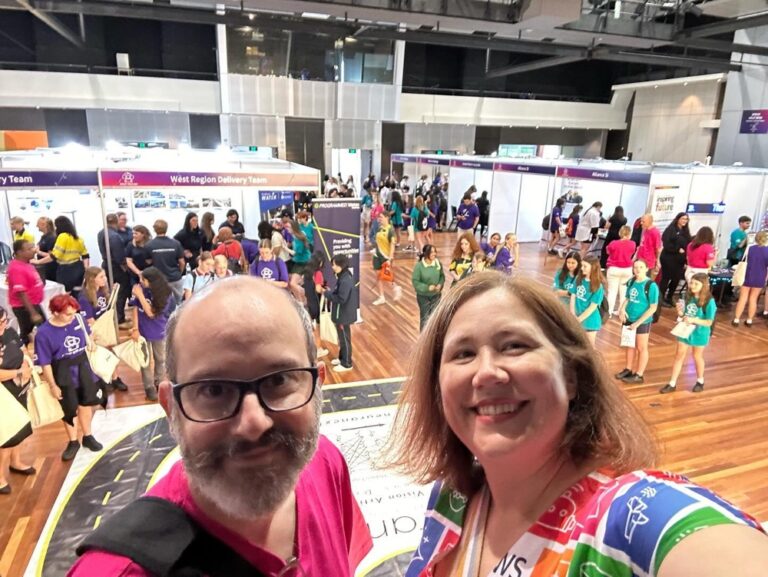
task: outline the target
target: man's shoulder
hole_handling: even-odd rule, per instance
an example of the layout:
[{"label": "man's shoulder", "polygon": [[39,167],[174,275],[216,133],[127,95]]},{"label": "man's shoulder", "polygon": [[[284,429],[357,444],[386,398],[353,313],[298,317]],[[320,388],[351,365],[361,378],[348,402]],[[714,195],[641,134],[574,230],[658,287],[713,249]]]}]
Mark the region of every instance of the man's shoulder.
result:
[{"label": "man's shoulder", "polygon": [[81,557],[77,561],[67,573],[67,577],[90,577],[96,575],[100,577],[150,577],[153,575],[134,562],[129,558],[97,550],[93,550],[86,553]]}]

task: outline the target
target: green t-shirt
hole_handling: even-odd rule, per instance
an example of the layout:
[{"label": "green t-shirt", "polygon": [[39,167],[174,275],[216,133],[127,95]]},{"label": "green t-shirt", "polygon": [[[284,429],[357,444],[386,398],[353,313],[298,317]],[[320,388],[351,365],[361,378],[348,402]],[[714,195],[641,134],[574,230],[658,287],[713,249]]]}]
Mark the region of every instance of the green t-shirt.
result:
[{"label": "green t-shirt", "polygon": [[[554,277],[553,286],[553,290],[564,290],[570,292],[575,283],[575,276],[568,273],[565,278],[564,282],[560,282],[560,271],[558,270]],[[560,297],[560,299],[566,304],[570,304],[570,296]]]},{"label": "green t-shirt", "polygon": [[[633,279],[628,282],[626,292],[627,304],[625,309],[628,322],[633,323],[639,319],[647,310],[653,304],[659,305],[659,292],[658,285],[649,279],[642,281],[637,281]],[[642,324],[652,323],[654,317],[650,316]],[[648,296],[646,296],[646,283],[650,283],[648,290]]]},{"label": "green t-shirt", "polygon": [[575,306],[576,316],[580,315],[593,303],[597,305],[595,309],[582,323],[583,328],[588,331],[599,331],[602,325],[599,309],[604,297],[604,291],[602,283],[594,293],[590,289],[590,282],[585,278],[580,284],[574,284],[571,288],[569,292],[575,296]]},{"label": "green t-shirt", "polygon": [[[699,319],[714,320],[716,315],[717,307],[714,299],[711,298],[704,307],[700,307],[695,299],[688,301],[685,306],[684,311],[685,316],[693,317]],[[692,346],[702,347],[708,345],[711,334],[711,326],[706,326],[696,325],[695,329],[690,336],[686,339],[678,337],[679,341]]]},{"label": "green t-shirt", "polygon": [[741,243],[747,238],[747,234],[742,228],[738,228],[731,232],[730,239],[730,249],[737,251],[733,255],[734,259],[738,258],[740,260],[743,258],[746,247],[746,243],[742,248],[738,248]]}]

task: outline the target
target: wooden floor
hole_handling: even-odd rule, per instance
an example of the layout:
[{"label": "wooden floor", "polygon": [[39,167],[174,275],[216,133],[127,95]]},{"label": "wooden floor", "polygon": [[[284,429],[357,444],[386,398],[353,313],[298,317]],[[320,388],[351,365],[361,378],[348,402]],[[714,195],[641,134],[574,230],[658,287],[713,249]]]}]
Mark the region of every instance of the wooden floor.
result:
[{"label": "wooden floor", "polygon": [[[656,392],[668,379],[674,350],[674,339],[669,333],[673,323],[667,310],[651,336],[651,359],[644,386],[622,386],[656,430],[662,451],[660,467],[684,474],[718,492],[761,520],[768,521],[768,349],[768,325],[758,320],[753,329],[731,327],[729,310],[720,312],[715,333],[705,355],[707,363],[705,392],[695,395],[688,392],[695,379],[692,361],[686,365],[675,394],[662,396]],[[12,476],[13,495],[0,497],[0,576],[21,577],[68,469],[59,459],[66,440],[61,425],[53,425],[39,431],[26,443],[25,454],[40,472],[31,478]],[[361,287],[362,323],[353,327],[353,361],[356,369],[342,375],[329,371],[332,382],[348,382],[405,375],[409,354],[418,335],[418,311],[409,278],[415,259],[404,254],[396,262],[396,277],[404,292],[402,300],[377,307],[372,306],[374,280],[369,255],[363,257]],[[521,273],[534,277],[547,287],[561,261],[553,257],[546,258],[538,244],[521,246]],[[597,347],[613,371],[623,369],[623,352],[618,348],[619,324],[610,321],[600,333]],[[126,393],[118,393],[111,402],[116,406],[129,406],[145,403],[138,375],[126,370],[123,377],[132,389]],[[455,238],[454,234],[437,234],[435,241],[442,261],[449,261]]]}]

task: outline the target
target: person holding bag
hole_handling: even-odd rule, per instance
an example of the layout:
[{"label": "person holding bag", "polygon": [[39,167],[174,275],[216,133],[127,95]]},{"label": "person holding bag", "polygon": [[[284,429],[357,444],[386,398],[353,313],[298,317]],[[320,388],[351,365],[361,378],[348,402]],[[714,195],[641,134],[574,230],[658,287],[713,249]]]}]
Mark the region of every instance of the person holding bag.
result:
[{"label": "person holding bag", "polygon": [[[83,285],[83,289],[78,297],[78,302],[83,319],[93,334],[94,322],[110,310],[110,294],[108,290],[108,283],[105,271],[99,267],[90,267],[86,270]],[[119,376],[115,373],[106,388],[124,392],[129,389]]]},{"label": "person holding bag", "polygon": [[392,283],[394,289],[394,300],[397,301],[401,297],[402,289],[394,283],[394,276],[392,268],[395,249],[395,242],[396,237],[394,229],[390,223],[389,216],[386,212],[381,212],[378,217],[378,222],[379,226],[375,238],[375,242],[376,246],[373,258],[373,268],[377,273],[379,296],[373,303],[374,306],[386,304],[384,286],[384,282]]},{"label": "person holding bag", "polygon": [[[2,357],[0,361],[0,381],[11,396],[26,410],[27,401],[25,389],[31,378],[31,367],[25,358],[22,342],[17,332],[12,328],[8,327],[8,313],[0,306],[0,329],[2,333],[0,339],[2,346]],[[28,423],[12,437],[4,442],[0,448],[0,494],[11,494],[11,487],[6,476],[6,472],[27,476],[36,474],[35,468],[23,462],[21,456],[21,444],[32,435],[31,423]]]},{"label": "person holding bag", "polygon": [[336,255],[332,258],[331,267],[337,277],[336,286],[331,290],[326,290],[324,296],[331,304],[331,319],[336,326],[339,343],[339,358],[331,361],[335,372],[346,372],[353,369],[352,356],[351,325],[357,321],[357,314],[354,297],[355,285],[354,279],[349,268],[349,261],[347,255]]},{"label": "person holding bag", "polygon": [[634,277],[627,283],[626,296],[620,307],[619,318],[622,325],[635,333],[635,347],[626,347],[626,364],[624,369],[614,376],[628,384],[644,384],[644,373],[649,360],[648,343],[653,320],[653,316],[659,305],[659,286],[647,277],[648,266],[643,260],[636,260],[633,264],[632,270]]},{"label": "person holding bag", "polygon": [[133,297],[130,304],[134,305],[133,314],[133,328],[131,332],[131,338],[135,341],[139,341],[139,337],[145,337],[154,361],[154,373],[151,372],[149,364],[141,369],[142,382],[144,387],[146,400],[151,401],[157,401],[157,386],[165,377],[165,348],[166,326],[168,319],[176,306],[172,294],[171,287],[161,272],[154,267],[149,267],[142,272],[139,284],[133,286]]},{"label": "person holding bag", "polygon": [[675,392],[677,379],[681,373],[683,364],[689,348],[692,347],[697,379],[691,392],[697,393],[702,391],[704,387],[704,375],[705,365],[703,353],[710,340],[712,325],[715,319],[717,309],[715,301],[711,296],[708,273],[697,273],[691,279],[685,297],[677,303],[677,312],[682,324],[695,327],[688,336],[678,336],[676,350],[671,377],[669,383],[660,389],[660,393],[665,394]]},{"label": "person holding bag", "polygon": [[92,436],[91,425],[93,414],[93,407],[106,404],[106,394],[92,370],[86,353],[88,328],[76,317],[80,314],[78,302],[72,296],[64,294],[53,297],[49,304],[51,316],[44,324],[39,327],[35,336],[35,351],[38,363],[42,368],[44,380],[48,383],[52,394],[60,403],[64,413],[63,422],[69,441],[61,457],[65,461],[73,460],[81,446],[78,440],[78,423],[82,433],[82,445],[92,451],[100,451],[104,447]]}]

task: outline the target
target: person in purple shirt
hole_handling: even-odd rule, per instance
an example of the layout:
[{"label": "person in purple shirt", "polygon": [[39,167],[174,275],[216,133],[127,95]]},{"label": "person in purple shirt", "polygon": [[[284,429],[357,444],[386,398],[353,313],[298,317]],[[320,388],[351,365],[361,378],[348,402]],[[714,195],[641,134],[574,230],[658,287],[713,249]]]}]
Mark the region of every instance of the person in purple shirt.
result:
[{"label": "person in purple shirt", "polygon": [[175,307],[175,301],[172,297],[171,287],[165,277],[157,268],[150,266],[141,273],[140,282],[133,287],[133,297],[130,303],[133,307],[133,328],[130,335],[133,340],[138,341],[140,336],[146,340],[152,357],[154,361],[154,376],[150,369],[150,365],[141,369],[141,373],[146,399],[150,401],[157,401],[157,386],[165,377],[165,348],[166,326],[168,320]]},{"label": "person in purple shirt", "polygon": [[266,239],[262,239],[259,244],[259,258],[252,263],[250,267],[250,275],[261,278],[266,281],[274,283],[276,287],[288,288],[288,283],[289,277],[286,264],[281,260],[274,257],[271,240]]},{"label": "person in purple shirt", "polygon": [[241,241],[241,246],[244,255],[249,265],[253,263],[257,258],[259,254],[259,241],[252,239],[246,238],[244,237]]},{"label": "person in purple shirt", "polygon": [[487,242],[481,242],[480,245],[481,250],[485,253],[487,260],[490,265],[495,265],[498,254],[502,247],[501,240],[501,235],[498,233],[493,233]]},{"label": "person in purple shirt", "polygon": [[459,207],[456,215],[458,224],[457,229],[458,236],[460,236],[466,232],[474,230],[478,224],[480,215],[477,205],[473,202],[470,193],[465,193],[462,200],[462,204]]},{"label": "person in purple shirt", "polygon": [[495,264],[495,268],[500,271],[511,274],[514,268],[517,268],[519,259],[519,244],[518,246],[516,235],[512,233],[507,233],[505,236],[505,243],[499,251],[496,258]]}]

